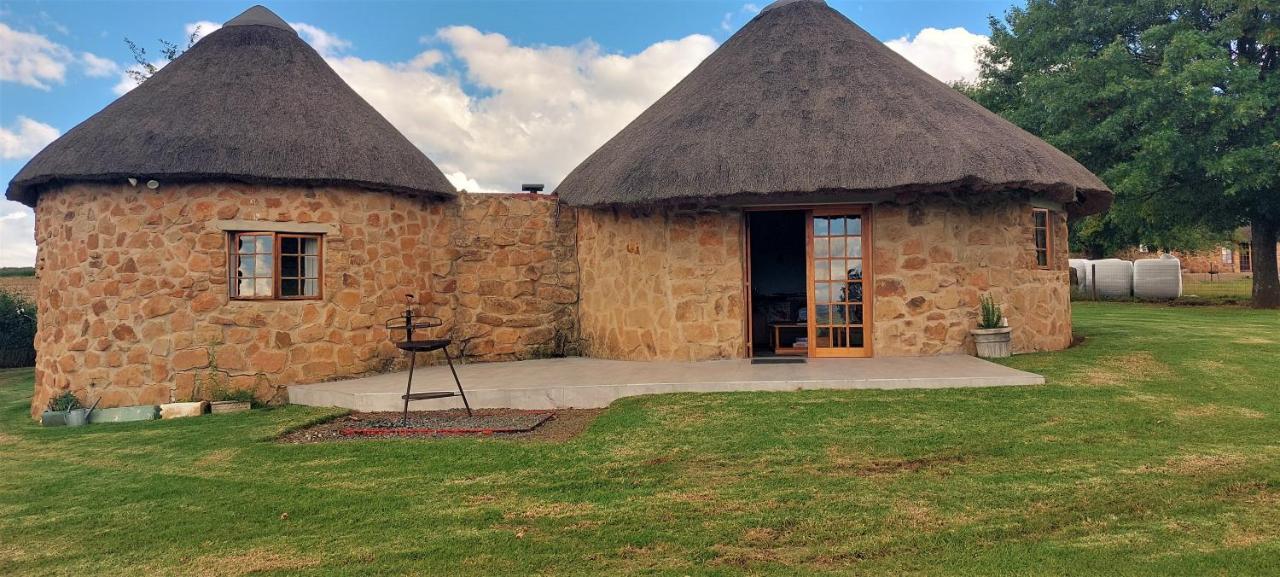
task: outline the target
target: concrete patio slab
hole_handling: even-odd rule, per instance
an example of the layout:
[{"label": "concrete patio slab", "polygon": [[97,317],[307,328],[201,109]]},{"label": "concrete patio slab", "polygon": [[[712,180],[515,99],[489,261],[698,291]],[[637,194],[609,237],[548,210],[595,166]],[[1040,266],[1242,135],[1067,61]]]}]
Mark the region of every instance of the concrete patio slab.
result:
[{"label": "concrete patio slab", "polygon": [[[950,355],[946,356],[857,359],[810,359],[804,364],[751,364],[749,360],[686,362],[644,362],[578,358],[547,359],[458,365],[458,372],[473,408],[518,408],[522,409],[601,408],[622,397],[646,394],[685,392],[779,391],[822,389],[882,389],[1010,386],[1044,384],[1042,376],[998,365],[971,356]],[[287,387],[290,404],[342,407],[362,411],[400,411],[408,372],[396,372],[361,378]],[[455,389],[447,366],[420,367],[414,375],[414,392]],[[426,410],[461,407],[461,400],[455,397],[411,402],[411,410]]]}]

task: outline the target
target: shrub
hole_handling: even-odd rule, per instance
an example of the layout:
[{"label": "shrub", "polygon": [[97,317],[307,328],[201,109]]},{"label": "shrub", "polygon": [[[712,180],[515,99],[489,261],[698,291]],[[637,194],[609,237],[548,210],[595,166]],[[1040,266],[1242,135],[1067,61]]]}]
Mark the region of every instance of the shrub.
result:
[{"label": "shrub", "polygon": [[81,407],[79,400],[73,393],[67,391],[51,399],[48,405],[48,410],[53,411],[64,411],[73,410]]},{"label": "shrub", "polygon": [[36,330],[36,310],[34,305],[22,297],[0,290],[0,368],[22,367],[35,366],[35,353],[34,342]]}]

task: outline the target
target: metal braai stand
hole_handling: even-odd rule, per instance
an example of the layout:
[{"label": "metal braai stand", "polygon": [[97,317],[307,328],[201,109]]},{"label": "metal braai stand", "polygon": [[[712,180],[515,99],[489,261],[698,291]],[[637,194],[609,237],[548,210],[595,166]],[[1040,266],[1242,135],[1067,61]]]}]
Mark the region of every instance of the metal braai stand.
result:
[{"label": "metal braai stand", "polygon": [[[434,339],[414,340],[414,329],[426,329],[442,326],[442,320],[436,317],[415,314],[413,308],[414,295],[406,295],[407,305],[403,315],[385,321],[388,331],[405,330],[406,340],[396,343],[397,347],[407,352],[410,357],[410,368],[405,395],[401,396],[404,401],[403,422],[407,426],[409,405],[410,401],[442,398],[461,396],[469,418],[472,412],[453,364],[448,348],[450,341],[446,339]],[[450,370],[457,386],[457,391],[412,392],[413,375],[416,363],[416,353],[442,350],[449,365]]]}]

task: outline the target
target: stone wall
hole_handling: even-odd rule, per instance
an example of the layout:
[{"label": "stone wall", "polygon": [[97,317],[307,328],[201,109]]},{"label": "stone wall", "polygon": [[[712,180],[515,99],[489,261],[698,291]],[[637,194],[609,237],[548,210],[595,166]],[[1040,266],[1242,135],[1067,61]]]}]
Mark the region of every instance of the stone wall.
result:
[{"label": "stone wall", "polygon": [[989,293],[1001,306],[1013,329],[1012,344],[1014,352],[1059,350],[1071,345],[1071,328],[1067,252],[1067,230],[1065,213],[1054,212],[1051,269],[1036,268],[1031,203],[1000,198],[955,200],[937,197],[875,205],[872,215],[874,252],[874,354],[878,356],[905,356],[973,352],[969,330],[976,327],[980,295]]},{"label": "stone wall", "polygon": [[[467,195],[449,202],[339,188],[258,187],[234,184],[163,185],[155,191],[123,185],[77,185],[42,193],[36,212],[39,326],[34,415],[55,395],[68,389],[87,401],[100,398],[102,407],[165,402],[209,394],[210,385],[253,390],[260,400],[281,401],[285,385],[390,370],[405,364],[382,323],[403,310],[405,294],[417,295],[425,312],[445,320],[434,336],[450,335],[467,343],[466,354],[475,360],[501,360],[554,353],[557,343],[572,342],[577,276],[572,259],[573,219],[558,215],[552,199],[527,195]],[[215,224],[227,220],[285,223],[319,226],[325,229],[323,299],[304,301],[241,301],[228,298],[227,233]]]},{"label": "stone wall", "polygon": [[510,360],[540,356],[559,356],[577,352],[577,327],[575,310],[578,297],[578,271],[575,256],[576,219],[574,211],[558,204],[555,196],[527,194],[462,194],[460,200],[460,218],[453,234],[454,267],[446,287],[457,291],[456,330],[453,337],[466,343],[464,350],[468,357],[486,360]]},{"label": "stone wall", "polygon": [[742,288],[743,262],[740,211],[687,208],[665,208],[649,210],[579,210],[578,254],[582,270],[579,314],[585,354],[596,357],[638,360],[700,360],[742,357],[745,353]]}]

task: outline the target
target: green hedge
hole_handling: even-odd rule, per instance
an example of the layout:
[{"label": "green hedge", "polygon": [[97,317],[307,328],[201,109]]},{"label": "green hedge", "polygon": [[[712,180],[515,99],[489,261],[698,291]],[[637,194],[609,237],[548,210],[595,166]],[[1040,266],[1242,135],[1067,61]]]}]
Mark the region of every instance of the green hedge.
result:
[{"label": "green hedge", "polygon": [[[0,290],[0,368],[26,367],[35,365],[35,352],[34,343],[36,328],[35,318],[36,310],[34,304],[19,296]],[[23,314],[19,314],[18,309],[22,309]]]}]

